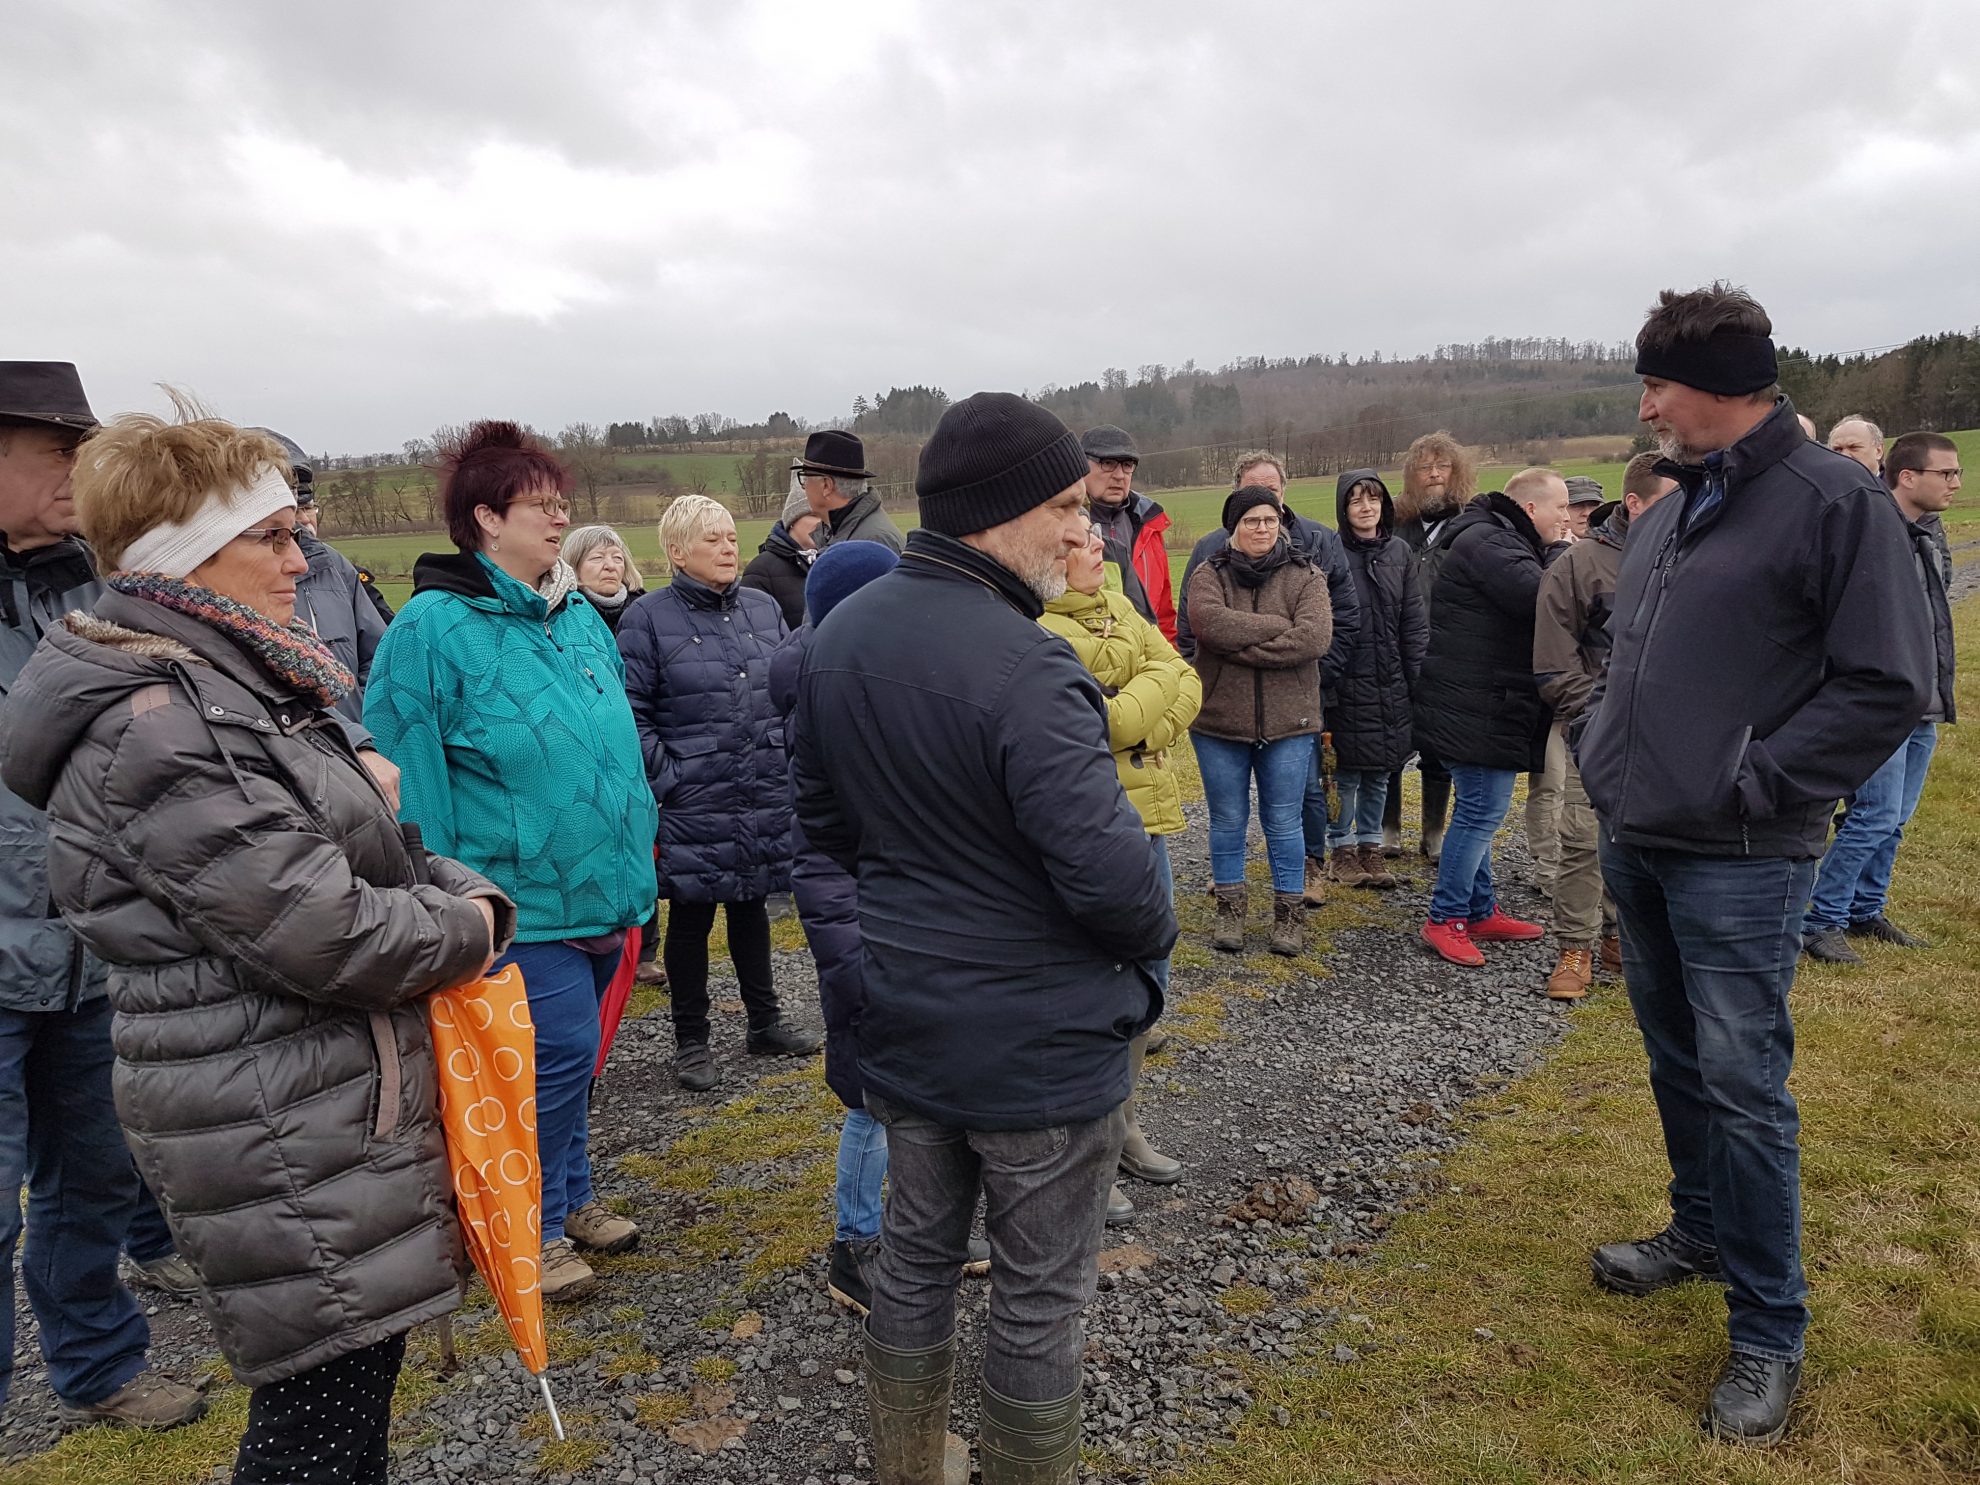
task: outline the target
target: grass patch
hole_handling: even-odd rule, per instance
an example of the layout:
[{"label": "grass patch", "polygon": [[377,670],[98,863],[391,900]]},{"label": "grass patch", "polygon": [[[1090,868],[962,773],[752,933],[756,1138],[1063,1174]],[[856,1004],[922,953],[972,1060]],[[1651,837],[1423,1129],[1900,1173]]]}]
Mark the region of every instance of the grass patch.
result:
[{"label": "grass patch", "polygon": [[1226,1312],[1235,1316],[1249,1316],[1263,1313],[1273,1307],[1272,1295],[1262,1287],[1247,1285],[1240,1285],[1224,1290],[1219,1296],[1219,1303]]},{"label": "grass patch", "polygon": [[590,1470],[604,1454],[607,1446],[602,1440],[569,1438],[563,1441],[551,1441],[544,1444],[539,1451],[536,1463],[537,1472],[548,1475],[580,1475]]},{"label": "grass patch", "polygon": [[627,1377],[648,1376],[660,1369],[659,1359],[642,1347],[635,1344],[619,1349],[601,1365],[600,1374],[609,1380],[616,1381]]},{"label": "grass patch", "polygon": [[691,1410],[690,1400],[684,1395],[677,1393],[658,1393],[640,1397],[635,1404],[635,1420],[640,1427],[651,1430],[664,1429],[686,1418]]},{"label": "grass patch", "polygon": [[705,1356],[697,1359],[692,1365],[691,1369],[697,1377],[704,1381],[718,1384],[725,1383],[734,1377],[738,1369],[736,1362],[726,1357]]},{"label": "grass patch", "polygon": [[[526,1441],[554,1440],[552,1424],[547,1411],[538,1410],[530,1414],[518,1428],[518,1437]],[[566,1411],[561,1414],[567,1436],[574,1435],[581,1431],[597,1429],[602,1420],[601,1415],[594,1411]]]},{"label": "grass patch", "polygon": [[248,1389],[232,1385],[214,1390],[207,1415],[199,1422],[162,1434],[147,1434],[128,1429],[90,1428],[67,1434],[53,1449],[6,1465],[1,1473],[9,1485],[200,1485],[234,1459],[246,1421]]}]

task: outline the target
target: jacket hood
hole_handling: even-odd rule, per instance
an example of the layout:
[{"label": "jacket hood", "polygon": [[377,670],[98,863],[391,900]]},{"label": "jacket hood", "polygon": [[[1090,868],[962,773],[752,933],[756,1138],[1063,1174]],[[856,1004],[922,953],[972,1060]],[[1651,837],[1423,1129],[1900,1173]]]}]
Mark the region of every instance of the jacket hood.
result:
[{"label": "jacket hood", "polygon": [[1392,496],[1378,472],[1370,467],[1345,471],[1337,479],[1336,529],[1343,541],[1360,540],[1352,535],[1348,522],[1347,509],[1350,493],[1356,484],[1366,481],[1374,483],[1381,492],[1382,510],[1378,532],[1378,541],[1384,541],[1393,535],[1396,522],[1396,511]]},{"label": "jacket hood", "polygon": [[537,590],[533,591],[476,553],[422,553],[414,565],[414,596],[430,591],[452,593],[490,611],[505,611],[538,621],[557,611],[578,587],[574,569],[560,558]]},{"label": "jacket hood", "polygon": [[1438,536],[1438,546],[1448,547],[1462,532],[1475,526],[1495,522],[1509,527],[1539,553],[1546,547],[1524,508],[1501,492],[1480,492]]},{"label": "jacket hood", "polygon": [[1628,508],[1622,500],[1606,502],[1591,513],[1588,531],[1589,537],[1617,549],[1622,548],[1629,522]]},{"label": "jacket hood", "polygon": [[773,525],[759,549],[759,554],[769,554],[805,566],[817,554],[814,550],[801,547],[790,534],[781,520]]}]

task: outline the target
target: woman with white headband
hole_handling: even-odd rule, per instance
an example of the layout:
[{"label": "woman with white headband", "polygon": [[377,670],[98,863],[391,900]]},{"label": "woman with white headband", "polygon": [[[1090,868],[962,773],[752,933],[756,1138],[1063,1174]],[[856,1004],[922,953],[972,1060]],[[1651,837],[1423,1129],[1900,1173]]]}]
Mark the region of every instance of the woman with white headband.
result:
[{"label": "woman with white headband", "polygon": [[286,453],[268,437],[208,418],[123,417],[82,448],[74,478],[75,507],[111,593],[50,631],[0,709],[0,772],[12,790],[50,815],[50,895],[79,938],[110,966],[117,1111],[146,1182],[160,1199],[178,1251],[199,1277],[201,1304],[236,1375],[253,1389],[234,1481],[385,1480],[391,1400],[409,1329],[459,1305],[458,1244],[423,997],[483,973],[514,932],[515,910],[489,881],[441,856],[416,863],[386,796],[330,712],[353,679],[295,616],[295,581],[304,571]]}]

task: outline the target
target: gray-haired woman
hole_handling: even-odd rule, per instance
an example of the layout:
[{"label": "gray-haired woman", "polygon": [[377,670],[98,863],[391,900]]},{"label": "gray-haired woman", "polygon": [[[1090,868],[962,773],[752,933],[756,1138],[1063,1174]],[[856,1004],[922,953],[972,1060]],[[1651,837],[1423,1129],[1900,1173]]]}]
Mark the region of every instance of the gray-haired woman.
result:
[{"label": "gray-haired woman", "polygon": [[580,591],[603,618],[614,634],[629,604],[644,592],[644,582],[624,540],[613,527],[595,523],[566,532],[561,544],[563,558],[576,573]]}]

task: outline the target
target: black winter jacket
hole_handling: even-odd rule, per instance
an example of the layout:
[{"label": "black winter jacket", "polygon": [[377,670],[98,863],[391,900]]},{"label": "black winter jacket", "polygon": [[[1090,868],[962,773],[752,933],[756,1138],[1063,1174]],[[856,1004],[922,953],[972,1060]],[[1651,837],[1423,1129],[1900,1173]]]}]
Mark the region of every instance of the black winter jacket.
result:
[{"label": "black winter jacket", "polygon": [[787,634],[773,599],[736,582],[720,593],[681,572],[668,586],[637,599],[622,621],[616,638],[625,664],[627,694],[639,732],[647,772],[659,809],[659,896],[672,900],[727,903],[762,898],[789,888],[791,814],[784,719],[770,699],[770,658]]},{"label": "black winter jacket", "polygon": [[1577,742],[1581,778],[1610,841],[1699,852],[1811,859],[1822,854],[1834,805],[1884,764],[1925,713],[1934,661],[1931,628],[1904,522],[1887,490],[1859,465],[1803,437],[1791,403],[1784,397],[1761,423],[1724,453],[1725,498],[1687,527],[1684,521],[1708,473],[1703,467],[1658,463],[1681,486],[1632,523],[1618,578],[1609,669],[1589,704],[1590,719]]},{"label": "black winter jacket", "polygon": [[1545,546],[1523,508],[1500,492],[1481,493],[1439,533],[1436,542],[1447,549],[1430,606],[1429,641],[1415,696],[1415,733],[1418,745],[1445,763],[1524,771],[1542,769],[1551,712],[1539,695],[1533,671],[1534,616]]},{"label": "black winter jacket", "polygon": [[[1323,524],[1300,517],[1288,506],[1281,506],[1286,535],[1327,578],[1334,635],[1320,668],[1323,685],[1332,683],[1345,668],[1361,623],[1357,587],[1338,534]],[[1229,546],[1229,534],[1220,527],[1199,540],[1190,554],[1179,589],[1176,646],[1184,658],[1194,661],[1196,645],[1187,617],[1187,595],[1190,578],[1201,564]]]},{"label": "black winter jacket", "polygon": [[[1428,614],[1417,580],[1415,553],[1393,534],[1395,506],[1374,469],[1349,470],[1338,478],[1337,525],[1357,590],[1361,626],[1343,672],[1325,688],[1324,712],[1338,763],[1343,769],[1392,771],[1401,767],[1413,751],[1413,694],[1428,645]],[[1382,519],[1376,539],[1367,542],[1351,533],[1347,520],[1347,500],[1352,487],[1365,479],[1382,486]]]},{"label": "black winter jacket", "polygon": [[805,616],[805,584],[814,552],[799,546],[780,521],[772,527],[757,556],[744,567],[740,577],[742,586],[769,594],[779,605],[787,630],[794,633],[803,625]]},{"label": "black winter jacket", "polygon": [[1002,565],[958,540],[923,529],[910,534],[901,566],[847,598],[816,631],[800,679],[793,767],[798,815],[811,842],[856,876],[868,998],[857,1028],[861,1074],[868,1089],[952,1127],[1023,1130],[1097,1119],[1128,1095],[1128,1042],[1158,1016],[1162,998],[1145,964],[1170,953],[1176,921],[1149,837],[1117,780],[1101,690],[1065,642],[1039,626],[1040,601]]},{"label": "black winter jacket", "polygon": [[1908,524],[1916,559],[1919,579],[1931,618],[1935,663],[1932,701],[1925,719],[1949,724],[1957,721],[1955,694],[1956,668],[1956,645],[1948,589],[1951,569],[1950,554],[1942,526],[1936,521],[1921,521]]}]

